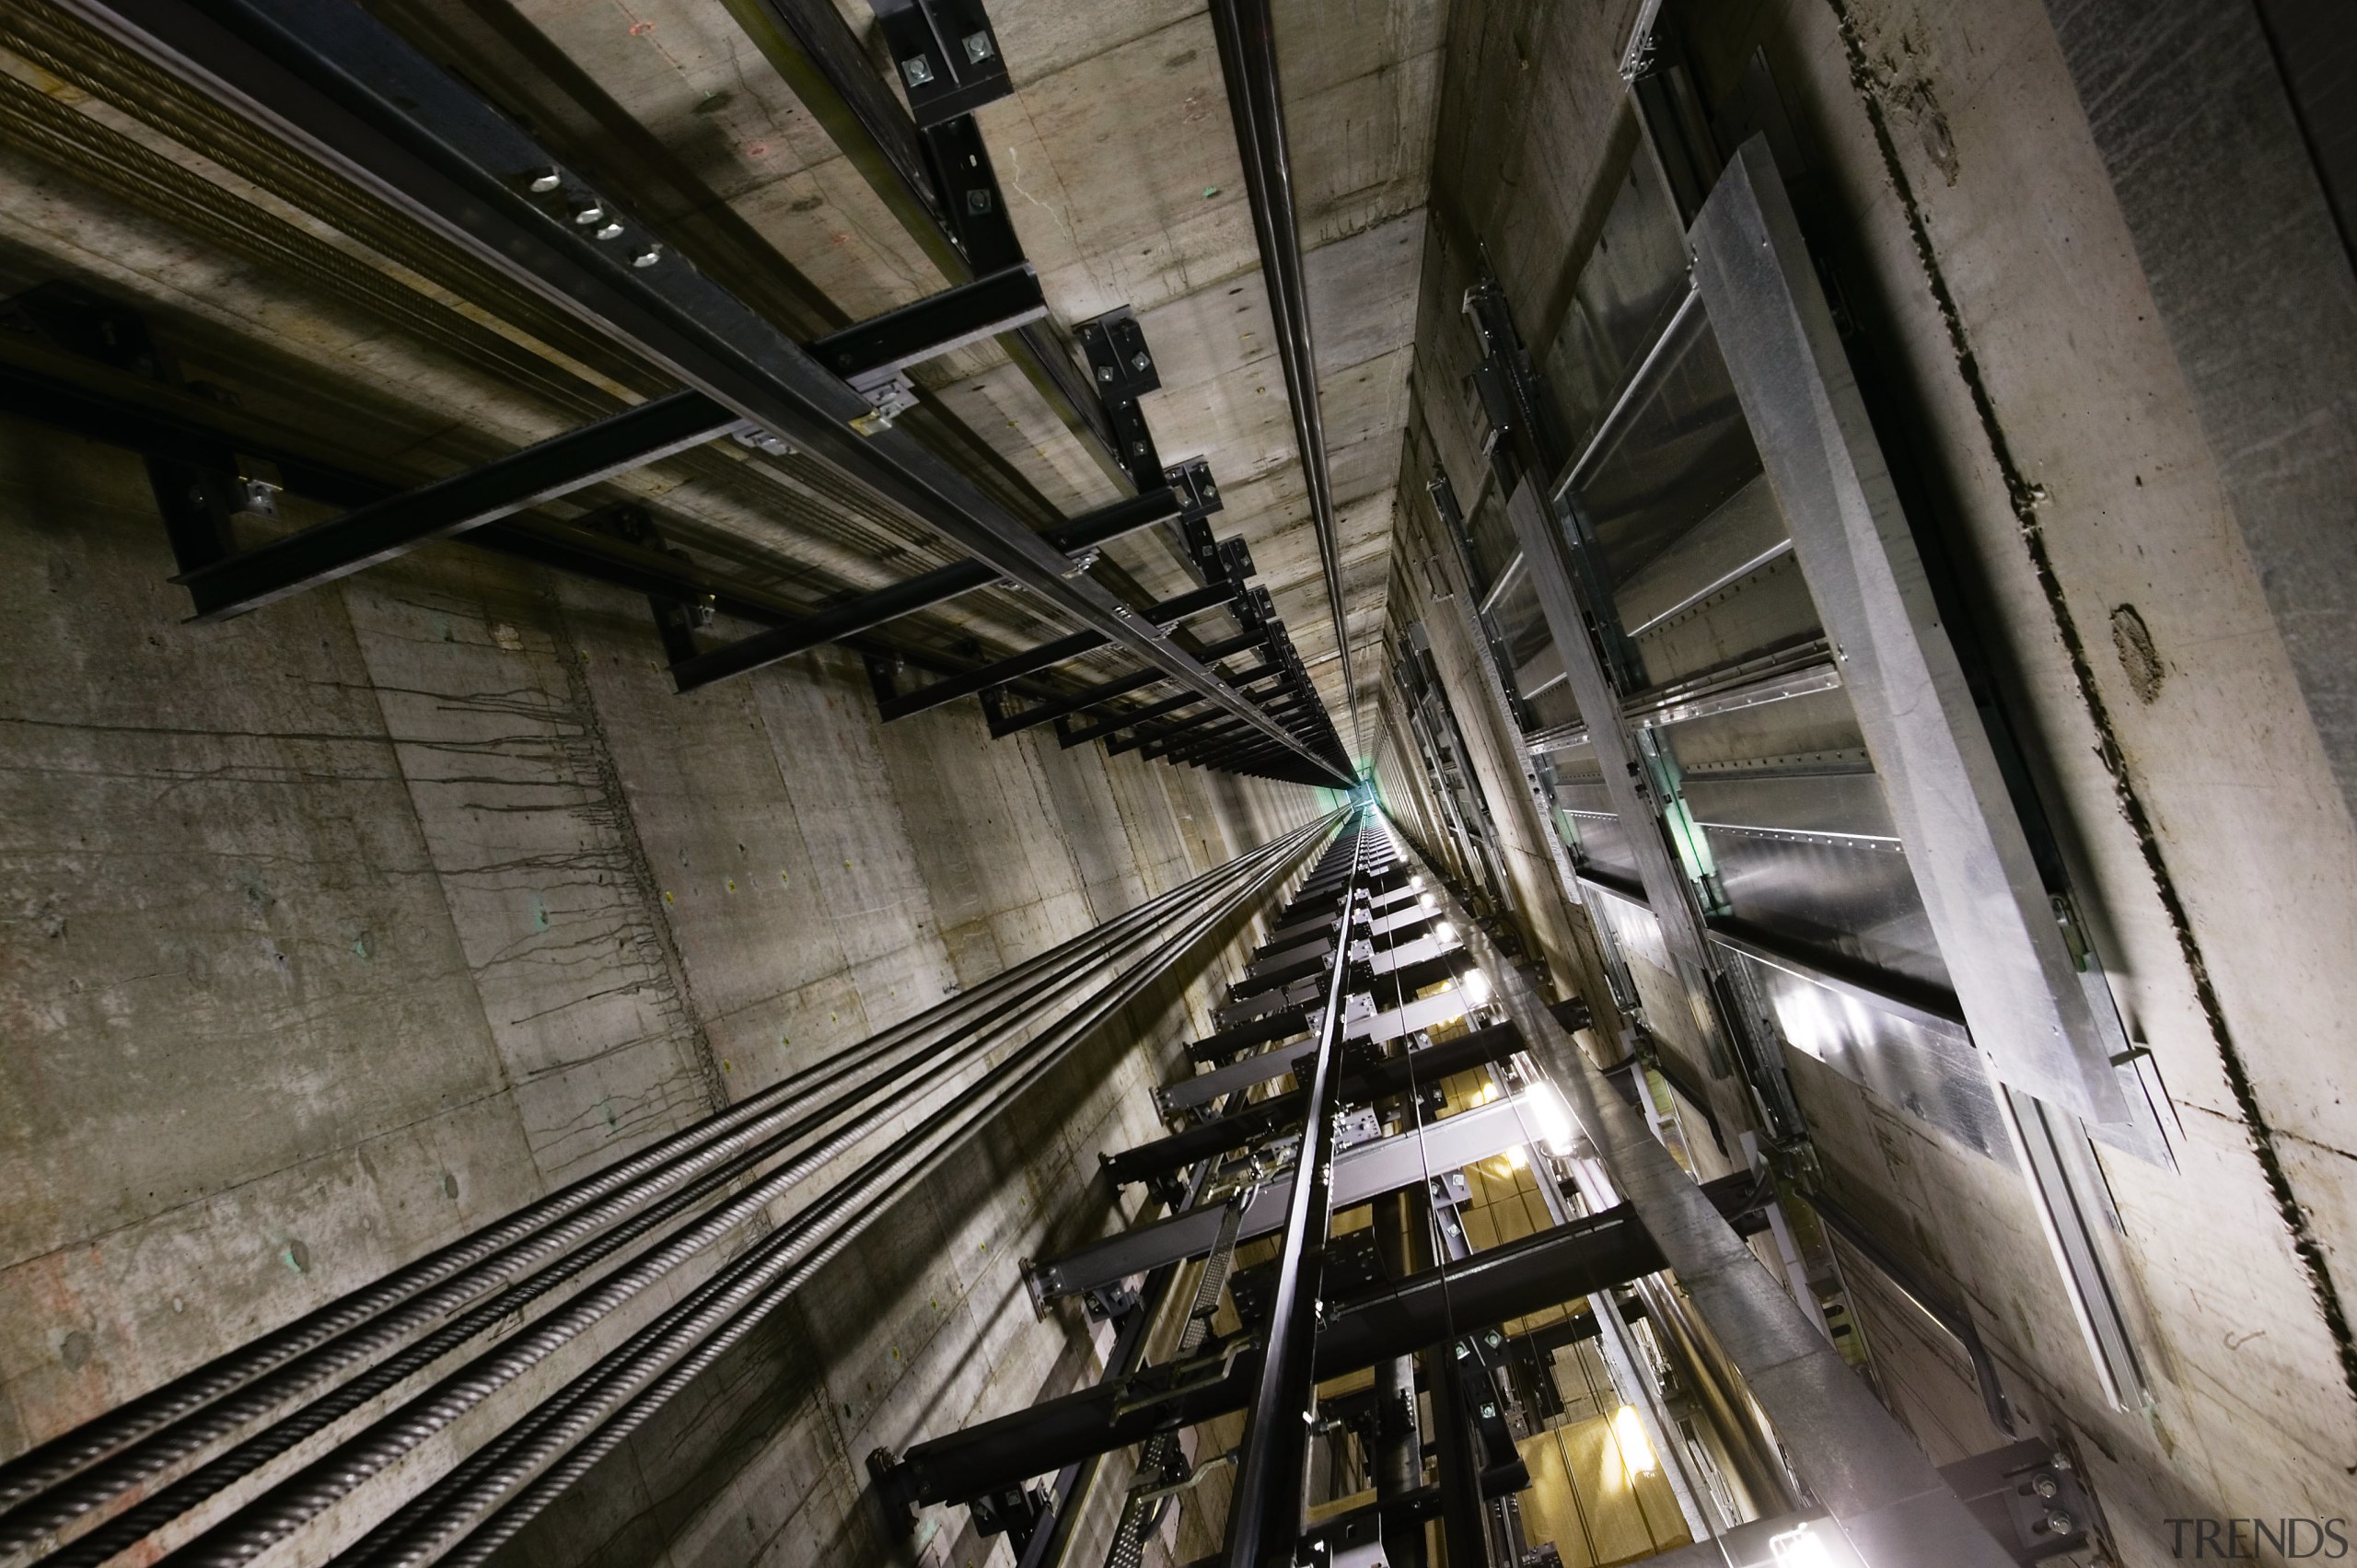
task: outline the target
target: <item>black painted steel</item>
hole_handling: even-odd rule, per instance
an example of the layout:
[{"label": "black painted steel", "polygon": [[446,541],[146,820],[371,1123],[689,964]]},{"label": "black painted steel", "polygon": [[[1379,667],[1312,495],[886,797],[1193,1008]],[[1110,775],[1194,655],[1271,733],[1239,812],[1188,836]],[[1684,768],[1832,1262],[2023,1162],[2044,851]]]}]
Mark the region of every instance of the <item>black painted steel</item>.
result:
[{"label": "black painted steel", "polygon": [[[1225,1551],[1231,1568],[1294,1561],[1302,1529],[1309,1421],[1314,1399],[1318,1307],[1331,1207],[1331,1164],[1342,1074],[1340,1057],[1349,963],[1337,953],[1318,1025],[1315,1058],[1304,1085],[1302,1134],[1255,1388],[1229,1503]],[[1382,833],[1363,809],[1351,852],[1352,879]]]},{"label": "black painted steel", "polygon": [[1148,666],[1260,727],[1273,742],[1344,784],[1351,775],[1277,726],[1163,633],[1124,612],[1115,598],[947,463],[904,432],[877,427],[866,401],[732,295],[661,249],[650,233],[606,203],[577,171],[563,169],[536,143],[361,9],[290,0],[69,0],[73,9],[130,47],[249,114],[496,270],[666,368],[683,382],[908,513],[953,544],[1143,658]]},{"label": "black painted steel", "polygon": [[[1626,1204],[1333,1304],[1329,1323],[1317,1338],[1313,1376],[1324,1380],[1425,1348],[1447,1334],[1503,1321],[1625,1283],[1665,1267],[1659,1252]],[[1052,1470],[1064,1463],[1246,1408],[1262,1374],[1258,1354],[1223,1342],[1206,1346],[1195,1378],[1185,1368],[1157,1367],[1122,1386],[1087,1388],[911,1447],[899,1469],[910,1494],[921,1503],[956,1501]],[[1158,1399],[1154,1396],[1190,1380],[1198,1386]]]},{"label": "black painted steel", "polygon": [[[880,715],[888,723],[1048,668],[1105,646],[1108,640],[1100,633],[1084,631],[879,703]],[[1146,619],[1166,626],[1230,603],[1242,590],[1241,584],[1220,582],[1156,603],[1142,612]]]},{"label": "black painted steel", "polygon": [[[1211,10],[1299,449],[1351,721],[1358,726],[1358,705],[1311,327],[1269,0],[1213,0]],[[1356,737],[1359,750],[1365,750],[1363,732]]]},{"label": "black painted steel", "polygon": [[[988,566],[967,561],[829,607],[791,623],[745,637],[675,665],[671,673],[682,692],[785,658],[988,586],[998,578]],[[1163,490],[1116,503],[1050,530],[1044,537],[1057,550],[1078,552],[1178,515],[1178,494]]]},{"label": "black painted steel", "polygon": [[[1102,1159],[1104,1176],[1118,1184],[1147,1180],[1301,1123],[1307,1101],[1306,1090],[1295,1089],[1250,1105],[1242,1110]],[[1403,1053],[1344,1072],[1340,1082],[1339,1104],[1361,1104],[1505,1058],[1523,1047],[1519,1031],[1511,1025],[1500,1025],[1411,1053]]]}]

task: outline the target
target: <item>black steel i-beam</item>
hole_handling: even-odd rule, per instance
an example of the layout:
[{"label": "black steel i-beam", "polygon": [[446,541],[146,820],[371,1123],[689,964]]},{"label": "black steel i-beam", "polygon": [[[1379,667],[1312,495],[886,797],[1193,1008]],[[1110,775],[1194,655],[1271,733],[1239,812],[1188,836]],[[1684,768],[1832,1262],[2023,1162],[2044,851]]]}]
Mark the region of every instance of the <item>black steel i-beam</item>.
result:
[{"label": "black steel i-beam", "polygon": [[[878,76],[863,42],[830,0],[723,0],[736,19],[831,140],[946,275],[962,278],[972,269],[974,222],[963,209],[976,200],[1004,208],[983,148],[980,180],[947,181],[958,173],[955,144],[920,131],[910,113]],[[1011,356],[1055,412],[1077,435],[1109,477],[1124,474],[1106,417],[1070,354],[1045,322],[1026,326],[1006,339]]]},{"label": "black steel i-beam", "polygon": [[[1104,1176],[1117,1185],[1148,1180],[1299,1124],[1306,1108],[1306,1090],[1295,1089],[1249,1106],[1240,1111],[1100,1159]],[[1518,1030],[1509,1023],[1487,1028],[1416,1051],[1410,1051],[1342,1074],[1340,1100],[1344,1105],[1362,1104],[1421,1086],[1435,1085],[1449,1075],[1505,1059],[1523,1047]]]},{"label": "black steel i-beam", "polygon": [[[1232,1568],[1295,1560],[1301,1530],[1326,1241],[1331,1223],[1334,1148],[1342,1074],[1341,1057],[1350,965],[1339,950],[1334,956],[1321,1017],[1313,1032],[1317,1046],[1303,1085],[1301,1135],[1262,1340],[1263,1348],[1231,1492],[1226,1530],[1226,1554]],[[1372,812],[1362,809],[1353,827],[1350,860],[1353,880],[1367,860]]]},{"label": "black steel i-beam", "polygon": [[[1461,1334],[1626,1283],[1666,1267],[1659,1251],[1627,1204],[1623,1204],[1339,1302],[1314,1346],[1314,1376],[1329,1379]],[[1189,1366],[1152,1368],[1132,1378],[1083,1390],[913,1446],[892,1475],[905,1495],[920,1504],[958,1502],[1051,1472],[1063,1464],[1246,1408],[1261,1370],[1256,1352],[1213,1342]]]},{"label": "black steel i-beam", "polygon": [[[742,416],[691,389],[654,398],[629,410],[528,447],[467,471],[375,503],[226,557],[182,575],[202,623],[226,620],[394,558],[432,540],[446,538],[648,465],[746,425]],[[811,353],[854,385],[902,368],[1046,311],[1037,278],[1028,264],[944,292],[827,336],[808,345]]]},{"label": "black steel i-beam", "polygon": [[1166,634],[1125,613],[1117,598],[909,433],[877,425],[868,401],[717,283],[667,253],[649,231],[390,29],[361,8],[273,0],[61,0],[67,7],[131,49],[352,179],[484,264],[665,368],[681,381],[915,518],[952,544],[1142,658],[1157,672],[1237,713],[1345,786],[1349,776],[1281,729]]},{"label": "black steel i-beam", "polygon": [[[1016,654],[879,703],[881,717],[888,722],[913,715],[958,698],[1038,672],[1106,646],[1107,639],[1100,633],[1086,631]],[[1244,589],[1239,583],[1220,582],[1156,603],[1141,613],[1158,624],[1171,624],[1231,602]]]},{"label": "black steel i-beam", "polygon": [[1059,726],[1060,744],[1069,748],[1109,736],[1123,728],[1131,727],[1151,718],[1183,709],[1202,700],[1199,694],[1187,692],[1137,708],[1127,710],[1112,717],[1084,727]]},{"label": "black steel i-beam", "polygon": [[1360,721],[1315,354],[1270,4],[1268,0],[1212,0],[1210,7],[1283,373],[1352,725],[1357,729]]},{"label": "black steel i-beam", "polygon": [[[744,637],[672,666],[677,689],[687,691],[810,649],[988,586],[997,575],[981,563],[967,561],[824,608],[795,622]],[[1176,516],[1180,500],[1176,491],[1165,490],[1124,500],[1051,528],[1042,536],[1053,548],[1069,552],[1086,550]]]}]

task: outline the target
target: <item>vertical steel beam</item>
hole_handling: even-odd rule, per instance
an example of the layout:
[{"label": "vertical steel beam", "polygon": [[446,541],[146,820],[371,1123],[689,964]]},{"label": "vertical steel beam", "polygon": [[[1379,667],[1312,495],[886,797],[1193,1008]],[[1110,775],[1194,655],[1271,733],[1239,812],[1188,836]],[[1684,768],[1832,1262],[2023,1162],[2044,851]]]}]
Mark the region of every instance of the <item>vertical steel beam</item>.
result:
[{"label": "vertical steel beam", "polygon": [[[1270,1308],[1267,1341],[1230,1502],[1225,1553],[1229,1568],[1293,1562],[1302,1529],[1310,1403],[1314,1394],[1314,1353],[1326,1234],[1330,1220],[1335,1116],[1341,1075],[1339,1056],[1349,963],[1346,950],[1336,951],[1317,1037],[1318,1049],[1305,1088],[1306,1114]],[[1371,817],[1361,810],[1343,898],[1354,888],[1370,838]]]},{"label": "vertical steel beam", "polygon": [[1941,622],[1922,563],[1765,139],[1754,137],[1729,164],[1690,231],[1697,286],[1837,660],[1947,969],[1977,1042],[2006,1081],[2098,1122],[2125,1121],[2127,1109],[2096,1019],[1956,654]]},{"label": "vertical steel beam", "polygon": [[1356,752],[1365,752],[1350,640],[1315,354],[1269,0],[1213,0],[1211,10],[1250,204],[1326,587]]}]

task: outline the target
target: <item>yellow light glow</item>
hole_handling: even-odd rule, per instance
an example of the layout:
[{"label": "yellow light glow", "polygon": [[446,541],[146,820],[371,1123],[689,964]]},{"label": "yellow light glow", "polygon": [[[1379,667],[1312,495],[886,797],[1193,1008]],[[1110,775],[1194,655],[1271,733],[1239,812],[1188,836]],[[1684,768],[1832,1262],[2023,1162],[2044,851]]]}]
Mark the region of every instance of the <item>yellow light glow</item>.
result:
[{"label": "yellow light glow", "polygon": [[1540,1140],[1550,1153],[1560,1157],[1570,1156],[1573,1147],[1573,1127],[1567,1107],[1552,1082],[1542,1078],[1533,1084],[1526,1098],[1540,1134]]},{"label": "yellow light glow", "polygon": [[1623,1404],[1612,1417],[1612,1431],[1632,1485],[1636,1476],[1656,1473],[1658,1461],[1637,1412],[1632,1405]]},{"label": "yellow light glow", "polygon": [[1469,1103],[1473,1106],[1480,1106],[1491,1103],[1499,1098],[1500,1092],[1497,1083],[1493,1081],[1485,1084],[1472,1097]]},{"label": "yellow light glow", "polygon": [[1517,1145],[1510,1147],[1504,1151],[1504,1160],[1511,1170],[1519,1171],[1527,1169],[1528,1162],[1523,1148]]}]

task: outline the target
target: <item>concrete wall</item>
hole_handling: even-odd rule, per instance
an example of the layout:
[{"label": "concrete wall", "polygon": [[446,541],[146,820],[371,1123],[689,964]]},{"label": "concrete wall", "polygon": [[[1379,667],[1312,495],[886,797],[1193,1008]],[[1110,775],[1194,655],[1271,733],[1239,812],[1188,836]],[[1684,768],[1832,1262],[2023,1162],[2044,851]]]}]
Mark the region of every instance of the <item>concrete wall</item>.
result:
[{"label": "concrete wall", "polygon": [[[2026,0],[1961,8],[1889,0],[1778,0],[1678,7],[1706,96],[1724,91],[1757,52],[1774,78],[1800,158],[1794,194],[1832,290],[1862,325],[1869,372],[1930,493],[1928,525],[1958,558],[2061,837],[2132,1039],[2151,1046],[2185,1127],[2176,1174],[2097,1150],[2120,1216],[2112,1258],[2152,1387],[2145,1408],[2116,1412],[2104,1402],[2019,1177],[1791,1051],[1788,1056],[1833,1189],[1967,1298],[2037,1426],[2077,1444],[2127,1562],[2166,1561],[2169,1516],[2345,1516],[2357,1460],[2357,1389],[2344,1337],[2357,1188],[2334,975],[2357,947],[2357,837],[2274,621],[2045,10]],[[1466,496],[1481,471],[1458,376],[1473,355],[1456,302],[1478,243],[1501,278],[1535,358],[1552,374],[1568,298],[1625,160],[1644,157],[1615,66],[1639,7],[1471,3],[1453,10],[1417,371],[1418,409]],[[1884,1387],[1937,1460],[1996,1445],[1951,1347],[1924,1336],[1895,1296],[1852,1270]],[[1460,661],[1455,675],[1460,711],[1481,705]]]},{"label": "concrete wall", "polygon": [[[1310,818],[1314,794],[1026,739],[992,743],[970,703],[881,727],[856,662],[821,652],[684,699],[671,695],[643,603],[444,546],[217,628],[188,626],[142,465],[113,451],[14,424],[0,426],[5,877],[0,994],[0,1455],[14,1454],[539,1194]],[[854,1508],[865,1450],[1028,1399],[1072,1342],[1069,1324],[1034,1322],[1015,1268],[1046,1231],[1104,1225],[1110,1204],[1086,1179],[1096,1151],[1149,1134],[1144,1087],[1192,1020],[1177,989],[1148,999],[949,1171],[883,1223],[739,1357],[661,1446],[693,1471],[662,1476],[626,1448],[594,1518],[534,1538],[532,1556],[650,1562],[683,1529],[680,1561],[842,1562],[885,1550]],[[756,1449],[769,1456],[745,1503],[720,1494]]]}]

